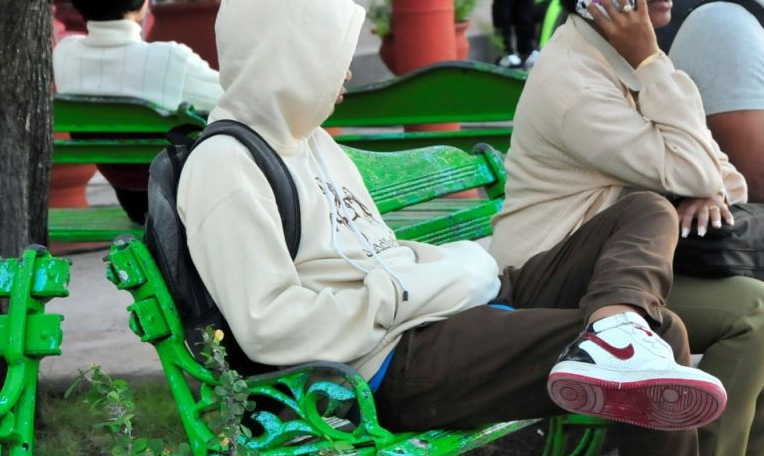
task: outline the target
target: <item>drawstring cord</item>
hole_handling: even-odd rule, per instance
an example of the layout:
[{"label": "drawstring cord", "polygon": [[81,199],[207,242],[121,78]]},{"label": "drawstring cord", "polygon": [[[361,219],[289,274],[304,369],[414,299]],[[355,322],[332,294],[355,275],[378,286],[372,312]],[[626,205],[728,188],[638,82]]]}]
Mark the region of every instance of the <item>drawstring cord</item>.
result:
[{"label": "drawstring cord", "polygon": [[338,218],[340,215],[348,221],[348,226],[360,244],[370,252],[372,257],[375,261],[397,284],[402,291],[402,301],[405,302],[409,300],[409,294],[400,277],[377,254],[376,249],[360,231],[350,216],[345,212],[345,208],[342,202],[337,200],[336,189],[336,185],[331,179],[325,164],[320,156],[314,157],[314,153],[310,153],[310,158],[316,162],[322,183],[326,188],[324,194],[326,200],[330,207],[330,216],[332,233],[331,235],[332,245],[340,256],[352,266],[366,274],[370,271],[353,260],[349,258],[339,244],[336,234],[338,230]]}]

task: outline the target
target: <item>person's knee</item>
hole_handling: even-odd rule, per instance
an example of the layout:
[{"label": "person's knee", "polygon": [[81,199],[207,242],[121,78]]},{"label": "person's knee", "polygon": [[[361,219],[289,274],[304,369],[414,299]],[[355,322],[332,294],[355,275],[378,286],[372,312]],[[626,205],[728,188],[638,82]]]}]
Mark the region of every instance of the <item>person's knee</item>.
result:
[{"label": "person's knee", "polygon": [[764,282],[750,278],[739,277],[734,279],[736,284],[729,297],[730,308],[732,321],[728,330],[729,335],[742,336],[751,339],[749,343],[755,345],[756,349],[764,352]]},{"label": "person's knee", "polygon": [[663,196],[654,192],[646,191],[640,191],[631,193],[622,198],[619,202],[624,213],[628,214],[627,217],[640,218],[650,217],[655,224],[661,224],[667,228],[670,232],[678,234],[679,219],[677,211],[670,201]]}]

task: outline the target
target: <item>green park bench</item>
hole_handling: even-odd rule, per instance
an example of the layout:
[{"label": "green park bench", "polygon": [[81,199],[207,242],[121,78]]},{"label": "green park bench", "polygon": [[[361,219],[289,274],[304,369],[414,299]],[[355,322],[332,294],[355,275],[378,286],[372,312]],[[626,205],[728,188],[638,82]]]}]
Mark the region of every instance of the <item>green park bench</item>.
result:
[{"label": "green park bench", "polygon": [[[493,232],[489,221],[501,206],[505,180],[501,155],[488,146],[482,145],[467,153],[453,147],[439,146],[393,153],[363,151],[345,146],[345,150],[356,163],[385,219],[401,238],[436,243],[489,236]],[[185,104],[176,112],[164,111],[142,100],[108,97],[58,96],[56,102],[56,131],[69,133],[75,138],[56,140],[54,163],[149,163],[166,144],[165,139],[152,137],[175,126],[188,123],[203,126],[205,121]],[[61,242],[110,242],[121,234],[130,233],[140,237],[144,228],[132,222],[119,206],[77,209],[51,209],[49,220],[50,240]],[[472,188],[482,188],[489,197],[482,199],[437,199],[450,193]],[[121,139],[101,139],[105,131]]]},{"label": "green park bench", "polygon": [[[311,454],[341,454],[395,456],[420,455],[432,456],[461,454],[540,421],[536,419],[499,423],[474,430],[455,431],[435,430],[417,433],[392,433],[379,426],[372,392],[365,380],[346,365],[331,363],[313,363],[247,379],[248,390],[256,402],[267,397],[291,413],[289,419],[266,410],[256,410],[252,417],[261,429],[250,438],[242,438],[239,443],[263,456],[291,456]],[[128,309],[130,316],[130,327],[141,340],[155,346],[176,404],[194,456],[222,454],[218,439],[205,421],[204,414],[216,407],[215,387],[219,384],[214,374],[195,360],[188,348],[180,316],[161,273],[144,243],[126,235],[115,241],[107,258],[107,276],[118,288],[132,294],[134,302]],[[583,434],[574,444],[573,456],[597,456],[604,441],[607,422],[589,417],[567,415],[553,419],[543,456],[562,456],[568,447],[570,436],[567,430],[577,427],[583,429]],[[328,402],[335,405],[348,404],[356,407],[359,417],[351,422],[331,413],[338,407],[325,407],[320,404]]]},{"label": "green park bench", "polygon": [[28,456],[34,453],[34,427],[39,363],[43,357],[60,355],[62,338],[61,322],[64,316],[45,313],[45,303],[53,298],[68,296],[69,264],[67,260],[54,258],[41,247],[27,248],[20,259],[0,259],[0,301],[7,300],[7,313],[0,316],[0,362],[7,366],[6,379],[0,378],[0,453],[5,456]]},{"label": "green park bench", "polygon": [[[379,151],[394,151],[436,145],[449,145],[469,151],[476,143],[487,143],[503,153],[508,151],[512,129],[507,123],[512,121],[526,78],[526,73],[479,62],[455,61],[436,64],[394,79],[361,87],[351,90],[326,123],[325,127],[386,128],[433,123],[454,123],[477,124],[472,126],[466,125],[459,131],[411,132],[383,132],[341,135],[335,138],[339,143],[358,148]],[[489,125],[500,121],[503,125]]]}]

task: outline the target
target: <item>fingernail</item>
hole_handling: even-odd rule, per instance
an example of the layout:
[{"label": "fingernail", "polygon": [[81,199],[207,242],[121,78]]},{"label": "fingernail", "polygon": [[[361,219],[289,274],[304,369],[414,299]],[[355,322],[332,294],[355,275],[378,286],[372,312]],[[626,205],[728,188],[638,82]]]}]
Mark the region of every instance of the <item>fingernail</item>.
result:
[{"label": "fingernail", "polygon": [[734,217],[731,217],[730,220],[730,225],[734,225],[735,224],[735,220]]},{"label": "fingernail", "polygon": [[722,226],[722,222],[720,221],[714,221],[713,224],[714,227],[717,228],[721,228]]},{"label": "fingernail", "polygon": [[686,238],[689,236],[690,232],[690,228],[686,227],[684,227],[683,229],[682,227],[682,232],[681,234],[682,238]]},{"label": "fingernail", "polygon": [[698,234],[700,237],[704,237],[705,236],[707,231],[706,227],[699,227],[698,230]]}]

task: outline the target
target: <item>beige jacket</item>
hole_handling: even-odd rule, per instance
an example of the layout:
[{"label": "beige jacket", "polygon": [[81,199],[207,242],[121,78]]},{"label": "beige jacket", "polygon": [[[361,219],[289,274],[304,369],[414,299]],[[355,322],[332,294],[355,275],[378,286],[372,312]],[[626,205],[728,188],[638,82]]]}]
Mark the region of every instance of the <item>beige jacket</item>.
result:
[{"label": "beige jacket", "polygon": [[631,189],[648,189],[670,196],[701,197],[724,193],[733,204],[748,199],[745,181],[719,149],[707,127],[701,98],[695,85],[685,73],[676,70],[667,56],[660,54],[646,60],[636,71],[582,18],[572,15],[548,44],[530,75],[519,103],[511,146],[505,164],[508,174],[505,205],[494,221],[495,229],[491,251],[501,266],[519,266],[536,254],[550,249],[595,215],[610,206]]},{"label": "beige jacket", "polygon": [[246,148],[231,137],[212,137],[195,149],[182,171],[177,199],[179,214],[186,228],[190,253],[201,277],[225,317],[238,344],[251,359],[266,364],[284,366],[320,360],[349,363],[368,379],[373,376],[405,331],[422,324],[439,321],[494,299],[499,292],[498,267],[492,257],[476,243],[462,242],[438,246],[398,240],[383,220],[352,161],[320,126],[331,113],[352,59],[365,15],[363,9],[351,0],[224,0],[215,25],[221,64],[220,78],[225,91],[209,120],[232,119],[244,122],[261,134],[282,157],[292,176],[299,199],[301,216],[301,244],[294,262],[285,243],[281,219],[272,188]]}]

